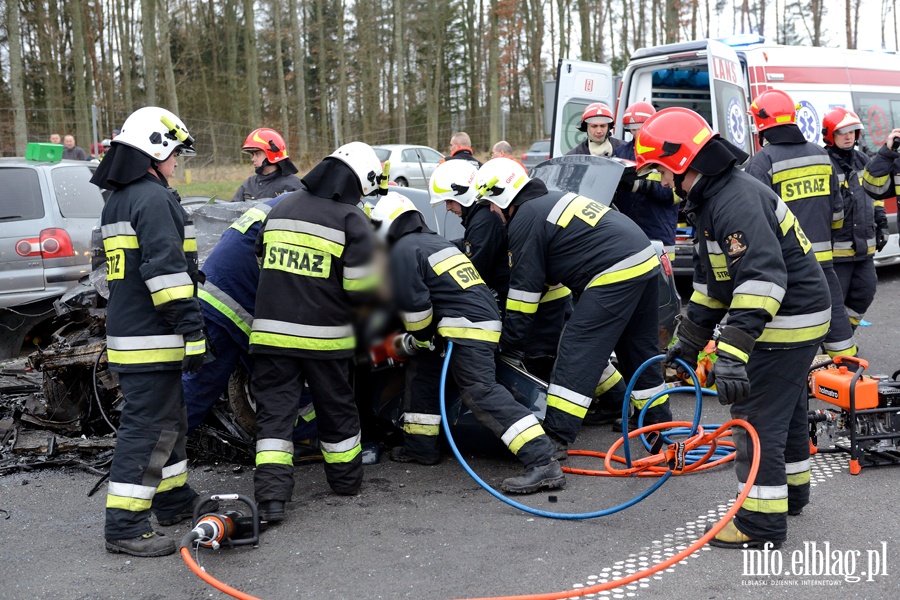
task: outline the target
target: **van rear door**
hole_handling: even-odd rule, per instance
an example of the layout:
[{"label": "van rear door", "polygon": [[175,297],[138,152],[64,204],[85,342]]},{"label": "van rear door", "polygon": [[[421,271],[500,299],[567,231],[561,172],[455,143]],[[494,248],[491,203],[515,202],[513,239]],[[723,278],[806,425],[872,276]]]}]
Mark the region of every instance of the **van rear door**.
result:
[{"label": "van rear door", "polygon": [[610,65],[565,59],[561,59],[558,64],[558,68],[551,135],[551,157],[563,156],[585,139],[585,133],[578,131],[583,110],[590,104],[596,102],[604,102],[615,112],[615,91],[613,85],[612,70]]},{"label": "van rear door", "polygon": [[710,77],[710,85],[713,121],[711,125],[721,136],[751,155],[753,146],[746,97],[746,87],[742,68],[736,53],[731,47],[714,40],[708,40],[708,66]]}]

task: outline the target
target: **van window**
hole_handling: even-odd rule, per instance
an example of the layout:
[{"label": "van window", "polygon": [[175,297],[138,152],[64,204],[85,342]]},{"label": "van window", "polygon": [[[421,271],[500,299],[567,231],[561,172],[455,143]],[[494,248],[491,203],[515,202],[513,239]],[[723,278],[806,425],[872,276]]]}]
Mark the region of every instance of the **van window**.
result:
[{"label": "van window", "polygon": [[0,222],[4,222],[39,219],[44,217],[44,209],[38,176],[36,170],[24,168],[1,168],[0,174]]},{"label": "van window", "polygon": [[879,149],[887,140],[888,135],[893,128],[900,126],[900,99],[894,94],[884,93],[852,92],[853,110],[857,113],[864,126],[860,136],[859,145],[860,149],[872,157]]},{"label": "van window", "polygon": [[99,218],[103,208],[103,199],[100,189],[89,181],[93,172],[87,167],[77,167],[57,168],[52,170],[52,179],[55,193],[62,216],[68,218]]},{"label": "van window", "polygon": [[579,131],[578,129],[581,123],[581,117],[588,104],[587,102],[576,100],[571,100],[563,108],[562,118],[563,122],[561,127],[557,127],[562,137],[561,146],[563,154],[566,154],[586,139],[586,133]]}]

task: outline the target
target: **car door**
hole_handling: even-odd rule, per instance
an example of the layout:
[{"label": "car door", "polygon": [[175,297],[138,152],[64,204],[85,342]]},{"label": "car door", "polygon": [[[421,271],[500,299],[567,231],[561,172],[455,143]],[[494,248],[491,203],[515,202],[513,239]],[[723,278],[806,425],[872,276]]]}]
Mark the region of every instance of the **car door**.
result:
[{"label": "car door", "polygon": [[710,76],[710,88],[713,120],[711,124],[714,130],[719,132],[721,136],[742,149],[749,155],[753,153],[753,146],[747,104],[744,75],[738,56],[732,48],[721,42],[708,40],[708,68]]},{"label": "car door", "polygon": [[0,279],[2,283],[0,290],[0,306],[11,306],[27,299],[23,293],[45,290],[43,260],[41,250],[41,231],[46,228],[47,218],[40,178],[37,170],[30,168],[9,167],[0,169]]},{"label": "car door", "polygon": [[424,187],[426,184],[423,177],[418,154],[415,148],[406,148],[400,153],[401,157],[402,171],[410,187]]},{"label": "car door", "polygon": [[432,149],[427,147],[421,147],[417,149],[422,161],[422,165],[427,179],[422,185],[426,188],[432,174],[443,158],[443,155]]},{"label": "car door", "polygon": [[610,65],[565,59],[561,59],[558,65],[557,82],[554,104],[551,146],[551,158],[564,155],[584,140],[586,135],[578,130],[584,109],[590,104],[596,102],[604,102],[615,111],[615,93],[613,87],[612,69]]}]

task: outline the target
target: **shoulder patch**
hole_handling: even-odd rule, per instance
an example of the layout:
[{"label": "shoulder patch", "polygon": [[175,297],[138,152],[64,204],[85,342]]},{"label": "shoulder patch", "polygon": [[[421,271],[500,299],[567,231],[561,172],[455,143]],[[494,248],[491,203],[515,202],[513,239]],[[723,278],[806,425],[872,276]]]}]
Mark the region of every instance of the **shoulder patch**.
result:
[{"label": "shoulder patch", "polygon": [[727,253],[729,256],[733,258],[741,256],[747,249],[747,244],[743,232],[739,231],[731,234],[726,237]]},{"label": "shoulder patch", "polygon": [[471,258],[472,254],[472,247],[471,243],[467,240],[465,240],[464,243],[464,252],[467,257]]},{"label": "shoulder patch", "polygon": [[508,265],[511,269],[513,266],[513,253],[510,251],[508,251]]}]

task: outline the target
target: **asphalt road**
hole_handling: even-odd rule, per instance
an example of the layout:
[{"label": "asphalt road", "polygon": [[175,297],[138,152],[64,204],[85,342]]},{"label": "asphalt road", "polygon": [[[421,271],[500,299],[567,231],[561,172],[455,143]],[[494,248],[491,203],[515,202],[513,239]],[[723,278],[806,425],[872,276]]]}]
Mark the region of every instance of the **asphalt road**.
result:
[{"label": "asphalt road", "polygon": [[[700,536],[706,523],[724,513],[737,488],[730,466],[684,477],[672,477],[656,494],[626,511],[591,521],[559,521],[530,516],[500,503],[478,487],[449,456],[439,466],[427,467],[401,465],[387,461],[366,468],[363,490],[357,498],[336,497],[329,492],[320,465],[297,467],[295,492],[286,522],[264,533],[260,548],[200,552],[200,560],[210,573],[246,592],[265,599],[442,599],[571,590],[637,570],[670,556]],[[872,599],[900,598],[900,519],[897,515],[900,468],[866,469],[858,476],[850,476],[845,455],[817,455],[813,461],[812,502],[801,516],[790,518],[789,542],[766,560],[772,570],[781,565],[781,575],[755,575],[746,571],[747,554],[707,547],[665,572],[593,598],[723,599],[727,598]],[[76,471],[52,471],[0,477],[0,508],[9,511],[9,519],[0,518],[0,595],[5,599],[175,599],[225,598],[193,575],[177,556],[143,560],[103,551],[103,494],[86,497],[96,478]],[[872,326],[859,329],[858,342],[874,373],[890,373],[899,367],[897,325],[900,267],[880,271],[879,293],[867,316]],[[596,510],[622,502],[649,486],[649,480],[600,479],[570,475],[565,491],[524,498],[534,507],[565,512]],[[201,493],[252,492],[252,471],[221,464],[192,467],[189,480]],[[471,463],[486,480],[495,484],[518,469],[514,461],[478,456]],[[615,437],[607,428],[587,428],[575,446],[605,450]],[[816,575],[808,556],[827,548],[832,575]],[[723,422],[727,413],[714,399],[704,405],[704,423]],[[673,401],[676,417],[689,418],[693,399],[680,397]],[[186,530],[185,525],[160,529],[179,539]],[[599,466],[589,458],[570,458],[570,465]],[[810,575],[795,576],[786,570],[808,567]]]}]

